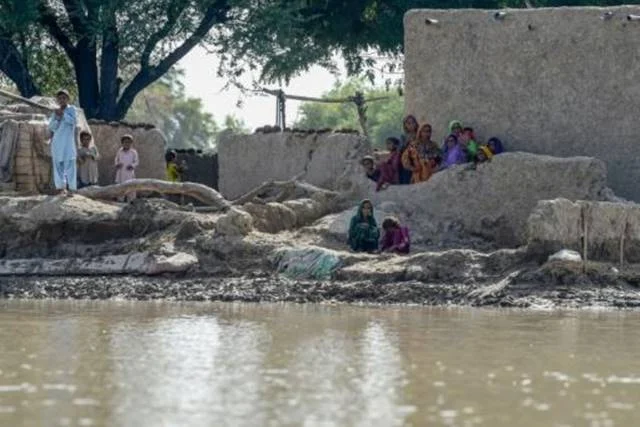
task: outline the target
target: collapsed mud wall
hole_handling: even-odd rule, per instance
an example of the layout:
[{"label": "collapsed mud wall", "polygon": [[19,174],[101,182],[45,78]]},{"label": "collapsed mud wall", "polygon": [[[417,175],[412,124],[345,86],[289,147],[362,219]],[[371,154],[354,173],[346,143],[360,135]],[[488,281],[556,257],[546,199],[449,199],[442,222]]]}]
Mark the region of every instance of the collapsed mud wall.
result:
[{"label": "collapsed mud wall", "polygon": [[121,145],[121,137],[126,134],[131,134],[134,139],[134,148],[138,151],[140,164],[136,171],[136,177],[161,179],[165,179],[165,162],[164,158],[166,139],[161,131],[150,126],[138,126],[121,123],[107,123],[102,121],[90,120],[89,122],[95,143],[101,156],[99,163],[99,185],[106,185],[113,184],[115,177],[115,170],[114,163],[116,154]]},{"label": "collapsed mud wall", "polygon": [[350,133],[336,133],[332,132],[307,134],[290,132],[273,132],[275,133],[228,136],[220,139],[218,150],[219,168],[219,184],[221,193],[229,200],[240,196],[268,180],[288,180],[296,176],[309,183],[325,189],[358,192],[361,185],[365,184],[367,180],[362,180],[359,162],[362,157],[372,150],[365,137]]},{"label": "collapsed mud wall", "polygon": [[632,203],[619,203],[584,201],[573,202],[565,199],[547,200],[539,202],[528,220],[528,245],[531,252],[543,256],[547,256],[561,249],[570,249],[583,253],[586,245],[587,259],[597,261],[640,263],[640,205]]},{"label": "collapsed mud wall", "polygon": [[418,243],[438,243],[457,236],[477,236],[494,242],[503,247],[516,247],[527,243],[527,220],[538,201],[559,198],[574,200],[606,200],[613,197],[606,185],[606,168],[600,160],[585,157],[557,158],[526,153],[507,153],[495,157],[492,161],[473,168],[468,165],[462,165],[435,174],[429,181],[415,185],[395,186],[378,193],[373,192],[373,183],[371,183],[371,199],[378,207],[386,204],[385,211],[399,216],[409,225]]},{"label": "collapsed mud wall", "polygon": [[[574,8],[505,9],[506,15],[495,19],[493,10],[412,10],[405,15],[405,106],[408,113],[416,114],[419,120],[433,123],[436,138],[443,137],[449,120],[459,119],[475,128],[481,139],[496,135],[506,141],[508,149],[560,156],[584,155],[602,159],[607,165],[609,186],[620,196],[640,202],[640,166],[637,154],[637,119],[640,115],[640,21],[626,19],[629,14],[640,15],[640,6],[601,8],[586,7]],[[613,12],[609,19],[604,15]]]}]

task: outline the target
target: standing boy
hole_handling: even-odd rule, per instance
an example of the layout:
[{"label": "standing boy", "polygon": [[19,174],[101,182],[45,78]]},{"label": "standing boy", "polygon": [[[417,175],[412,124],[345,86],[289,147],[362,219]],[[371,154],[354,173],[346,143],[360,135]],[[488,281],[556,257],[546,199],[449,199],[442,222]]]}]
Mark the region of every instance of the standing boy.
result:
[{"label": "standing boy", "polygon": [[69,105],[70,99],[69,93],[65,90],[59,90],[56,95],[56,99],[59,106],[51,116],[49,124],[49,129],[53,135],[51,141],[51,150],[53,170],[53,175],[55,187],[59,194],[66,194],[70,191],[75,191],[77,187],[76,146],[76,136],[77,114],[76,109],[73,105]]}]

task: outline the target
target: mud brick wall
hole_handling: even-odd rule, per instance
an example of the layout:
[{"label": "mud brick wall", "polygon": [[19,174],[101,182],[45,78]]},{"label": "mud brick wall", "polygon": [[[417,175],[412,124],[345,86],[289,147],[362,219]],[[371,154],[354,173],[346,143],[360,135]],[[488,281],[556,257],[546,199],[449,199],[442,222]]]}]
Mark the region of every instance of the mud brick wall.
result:
[{"label": "mud brick wall", "polygon": [[[640,6],[604,8],[555,8],[507,10],[503,19],[494,19],[494,10],[412,10],[405,15],[405,112],[416,114],[420,121],[432,122],[436,137],[443,138],[449,120],[458,119],[475,128],[481,139],[496,135],[505,141],[507,149],[566,157],[578,155],[592,156],[604,160],[608,169],[608,184],[620,196],[640,202],[640,157],[638,151],[640,108],[640,21],[627,21],[628,14],[640,15]],[[611,19],[603,19],[605,12],[613,12]],[[439,21],[427,25],[427,19]]]},{"label": "mud brick wall", "polygon": [[126,134],[131,134],[134,139],[133,147],[138,151],[140,164],[136,171],[136,178],[147,178],[164,179],[166,175],[165,168],[165,154],[166,138],[160,130],[146,126],[130,126],[124,123],[112,123],[90,120],[89,123],[95,143],[99,151],[101,157],[99,161],[99,184],[103,186],[113,184],[115,177],[115,170],[114,166],[115,156],[121,145],[121,137]]},{"label": "mud brick wall", "polygon": [[314,185],[331,190],[352,191],[359,194],[366,190],[367,181],[361,169],[360,159],[371,152],[371,147],[367,139],[357,134],[335,132],[315,133],[275,132],[273,133],[257,133],[250,135],[238,135],[221,138],[218,148],[220,191],[228,199],[234,199],[269,180],[288,180],[299,175],[301,179]]}]

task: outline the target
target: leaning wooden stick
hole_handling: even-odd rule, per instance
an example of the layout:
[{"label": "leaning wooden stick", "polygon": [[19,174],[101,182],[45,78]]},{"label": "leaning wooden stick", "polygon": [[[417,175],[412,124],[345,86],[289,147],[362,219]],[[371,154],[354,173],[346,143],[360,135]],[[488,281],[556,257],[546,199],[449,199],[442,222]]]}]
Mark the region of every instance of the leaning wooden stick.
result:
[{"label": "leaning wooden stick", "polygon": [[581,212],[583,229],[583,273],[586,272],[586,266],[588,259],[588,229],[587,212],[587,208],[583,204]]},{"label": "leaning wooden stick", "polygon": [[620,269],[621,268],[623,268],[624,264],[625,239],[628,232],[629,225],[628,220],[628,214],[625,214],[624,219],[624,224],[622,228],[622,231],[620,239],[619,256]]},{"label": "leaning wooden stick", "polygon": [[267,181],[263,183],[257,187],[251,190],[232,202],[233,205],[242,205],[254,201],[255,198],[269,189],[285,189],[305,174],[305,172],[301,172],[301,173],[295,176],[291,179],[287,181]]},{"label": "leaning wooden stick", "polygon": [[[282,202],[294,198],[297,190],[309,195],[320,194],[324,194],[332,198],[339,198],[339,193],[314,186],[306,182],[296,180],[302,175],[299,175],[288,181],[268,181],[255,188],[232,202],[233,205],[237,206],[246,204],[250,202],[266,203],[273,202]],[[266,198],[260,198],[259,196],[267,192],[275,192],[279,192],[274,196]]]},{"label": "leaning wooden stick", "polygon": [[0,95],[5,97],[31,106],[37,108],[39,108],[48,112],[52,112],[56,110],[56,109],[49,106],[44,105],[23,97],[4,90],[0,89]]}]

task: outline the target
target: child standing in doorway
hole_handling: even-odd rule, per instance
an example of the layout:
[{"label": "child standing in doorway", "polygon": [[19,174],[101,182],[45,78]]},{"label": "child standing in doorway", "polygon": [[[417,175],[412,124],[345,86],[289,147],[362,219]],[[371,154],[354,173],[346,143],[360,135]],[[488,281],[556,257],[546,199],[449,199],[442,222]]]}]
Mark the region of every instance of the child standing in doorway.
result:
[{"label": "child standing in doorway", "polygon": [[166,169],[166,177],[168,181],[173,182],[179,182],[183,181],[184,175],[185,170],[186,172],[186,162],[184,161],[179,165],[176,151],[172,150],[165,153]]}]

